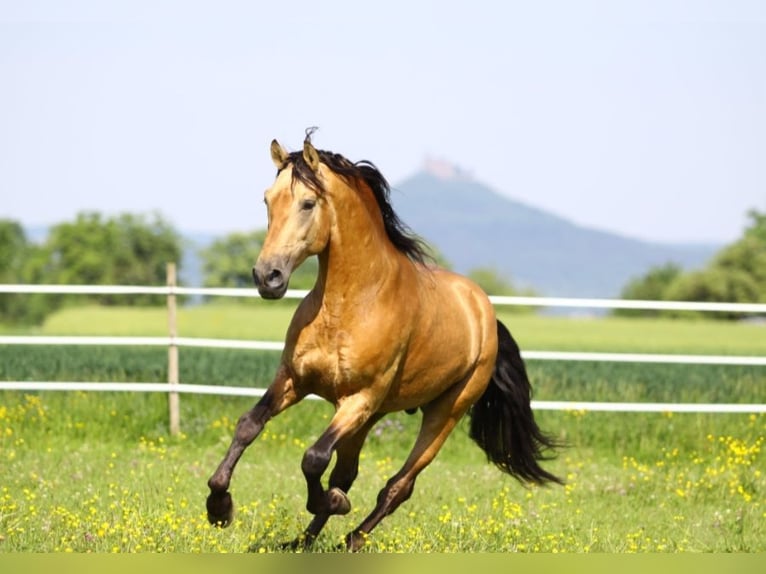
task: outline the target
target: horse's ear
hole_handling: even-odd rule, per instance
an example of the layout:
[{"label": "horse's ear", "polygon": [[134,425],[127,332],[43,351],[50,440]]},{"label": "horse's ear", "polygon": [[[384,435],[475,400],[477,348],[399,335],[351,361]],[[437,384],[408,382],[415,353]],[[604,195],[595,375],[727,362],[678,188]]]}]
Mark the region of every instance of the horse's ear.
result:
[{"label": "horse's ear", "polygon": [[308,135],[304,142],[303,153],[303,158],[312,171],[316,172],[319,166],[320,159],[317,151],[310,142]]},{"label": "horse's ear", "polygon": [[282,169],[288,160],[289,156],[288,152],[287,152],[275,138],[271,143],[270,150],[272,159],[274,163],[278,169]]}]

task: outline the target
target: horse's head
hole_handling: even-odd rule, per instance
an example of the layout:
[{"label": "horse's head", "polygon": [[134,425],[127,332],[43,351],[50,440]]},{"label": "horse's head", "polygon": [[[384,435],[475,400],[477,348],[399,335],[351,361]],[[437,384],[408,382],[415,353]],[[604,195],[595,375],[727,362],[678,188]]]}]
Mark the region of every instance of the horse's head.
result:
[{"label": "horse's head", "polygon": [[285,294],[291,274],[307,257],[321,253],[329,241],[330,217],[322,184],[324,167],[320,162],[319,154],[310,142],[308,133],[302,152],[290,154],[275,140],[271,143],[271,156],[279,171],[275,182],[265,193],[265,200],[268,212],[268,232],[262,249],[253,270],[253,278],[261,296],[268,299],[279,299]]}]

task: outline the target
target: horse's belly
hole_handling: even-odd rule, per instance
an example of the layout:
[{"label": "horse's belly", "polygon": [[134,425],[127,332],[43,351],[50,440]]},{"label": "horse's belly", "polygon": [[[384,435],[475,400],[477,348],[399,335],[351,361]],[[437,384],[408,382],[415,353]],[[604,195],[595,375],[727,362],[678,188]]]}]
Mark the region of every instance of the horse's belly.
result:
[{"label": "horse's belly", "polygon": [[473,366],[454,361],[443,361],[445,362],[419,366],[415,368],[403,369],[401,377],[393,383],[389,392],[382,405],[380,410],[384,412],[392,412],[420,407],[432,401],[442,395],[447,389],[468,379],[473,373]]},{"label": "horse's belly", "polygon": [[428,325],[412,338],[398,379],[392,387],[384,405],[386,411],[409,409],[427,404],[443,394],[448,388],[466,381],[476,373],[487,373],[487,383],[491,372],[489,365],[494,365],[496,347],[488,343],[488,337],[484,322],[473,320],[479,314],[455,313],[450,316],[445,313],[439,320]]}]

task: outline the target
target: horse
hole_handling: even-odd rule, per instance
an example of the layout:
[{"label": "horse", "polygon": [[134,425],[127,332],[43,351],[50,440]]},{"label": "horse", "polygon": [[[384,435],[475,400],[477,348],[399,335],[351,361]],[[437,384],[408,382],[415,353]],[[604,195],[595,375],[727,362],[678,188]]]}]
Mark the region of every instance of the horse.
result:
[{"label": "horse", "polygon": [[[319,267],[315,285],[298,305],[287,331],[283,353],[273,381],[257,403],[239,418],[229,449],[208,482],[207,515],[210,523],[222,527],[231,524],[234,504],[228,490],[234,468],[243,453],[271,418],[313,393],[336,407],[328,427],[304,453],[301,464],[307,487],[306,508],[313,516],[306,529],[284,547],[309,549],[330,517],[350,512],[348,492],[357,475],[361,449],[369,432],[387,413],[421,411],[421,425],[414,446],[400,470],[385,483],[370,514],[344,538],[348,551],[361,550],[373,529],[412,495],[417,476],[432,462],[453,429],[466,413],[470,419],[469,435],[499,469],[525,483],[564,483],[540,465],[559,444],[538,428],[531,407],[531,387],[519,348],[507,328],[495,316],[494,308],[482,289],[467,278],[435,266],[424,242],[403,223],[392,207],[389,184],[371,161],[352,162],[341,155],[313,147],[311,129],[307,130],[302,150],[289,152],[274,139],[269,152],[278,172],[273,185],[264,192],[269,230],[252,272],[255,285],[264,300],[284,297],[292,271],[311,255],[318,258]],[[325,489],[321,480],[335,453],[336,460]]]}]

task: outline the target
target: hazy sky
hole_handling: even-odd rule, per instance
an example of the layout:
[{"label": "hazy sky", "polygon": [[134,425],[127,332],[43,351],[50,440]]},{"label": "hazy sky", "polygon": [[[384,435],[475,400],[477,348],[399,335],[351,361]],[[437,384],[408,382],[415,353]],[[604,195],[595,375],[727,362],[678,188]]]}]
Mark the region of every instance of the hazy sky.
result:
[{"label": "hazy sky", "polygon": [[426,156],[452,161],[498,191],[580,223],[645,239],[677,241],[730,241],[741,233],[749,207],[766,211],[766,2],[479,1],[295,1],[128,2],[0,1],[0,215],[31,225],[64,222],[83,209],[107,212],[159,210],[179,230],[225,232],[264,226],[262,193],[275,177],[267,146],[275,137],[291,150],[300,147],[305,127],[316,125],[315,144],[355,159],[371,159],[394,185],[416,171]]}]

